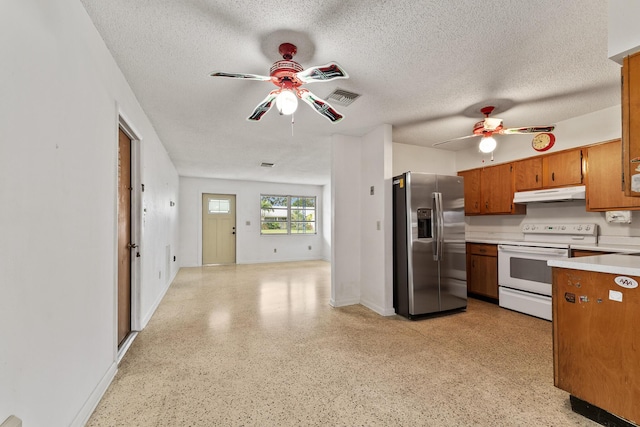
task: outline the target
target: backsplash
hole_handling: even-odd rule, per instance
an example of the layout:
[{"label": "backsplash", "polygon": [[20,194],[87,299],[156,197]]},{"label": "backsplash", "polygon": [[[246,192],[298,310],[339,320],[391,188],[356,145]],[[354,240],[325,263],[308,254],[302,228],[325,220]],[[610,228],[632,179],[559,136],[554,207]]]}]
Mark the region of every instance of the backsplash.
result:
[{"label": "backsplash", "polygon": [[640,237],[640,211],[631,211],[631,224],[613,223],[606,223],[604,212],[585,212],[585,201],[577,201],[573,202],[539,203],[527,205],[527,215],[502,215],[466,216],[466,232],[473,234],[489,234],[496,233],[503,234],[520,233],[521,224],[534,222],[547,223],[594,223],[598,225],[600,236],[629,237]]}]

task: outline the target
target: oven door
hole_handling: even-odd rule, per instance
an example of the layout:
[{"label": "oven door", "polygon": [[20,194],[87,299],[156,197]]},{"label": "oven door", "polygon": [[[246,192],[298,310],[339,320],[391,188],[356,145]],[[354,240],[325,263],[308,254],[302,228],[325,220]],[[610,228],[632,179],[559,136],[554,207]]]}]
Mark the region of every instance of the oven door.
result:
[{"label": "oven door", "polygon": [[498,245],[498,276],[499,286],[549,296],[552,294],[552,270],[547,264],[548,259],[568,258],[569,254],[569,248],[551,248],[504,245]]}]

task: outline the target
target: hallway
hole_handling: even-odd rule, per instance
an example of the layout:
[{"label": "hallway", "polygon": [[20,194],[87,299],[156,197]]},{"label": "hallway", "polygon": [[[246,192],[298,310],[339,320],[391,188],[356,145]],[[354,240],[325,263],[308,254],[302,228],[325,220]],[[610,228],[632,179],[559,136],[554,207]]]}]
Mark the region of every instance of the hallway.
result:
[{"label": "hallway", "polygon": [[597,426],[569,409],[568,394],[553,387],[551,323],[471,298],[467,312],[412,322],[398,316],[383,317],[360,305],[338,308],[330,307],[330,264],[322,261],[182,268],[147,327],[138,336],[121,363],[116,376],[87,426],[300,426],[304,425],[431,426]]}]

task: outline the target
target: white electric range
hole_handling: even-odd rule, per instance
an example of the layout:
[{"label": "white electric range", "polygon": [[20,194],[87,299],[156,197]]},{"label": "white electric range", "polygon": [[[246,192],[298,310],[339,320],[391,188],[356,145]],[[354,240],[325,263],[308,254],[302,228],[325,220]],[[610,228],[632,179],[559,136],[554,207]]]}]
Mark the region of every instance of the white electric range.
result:
[{"label": "white electric range", "polygon": [[548,320],[552,320],[552,306],[551,302],[552,288],[551,268],[546,264],[549,259],[569,258],[571,244],[597,244],[597,225],[592,223],[565,224],[561,223],[548,224],[534,223],[521,225],[524,240],[509,242],[502,242],[498,246],[498,264],[499,306]]}]

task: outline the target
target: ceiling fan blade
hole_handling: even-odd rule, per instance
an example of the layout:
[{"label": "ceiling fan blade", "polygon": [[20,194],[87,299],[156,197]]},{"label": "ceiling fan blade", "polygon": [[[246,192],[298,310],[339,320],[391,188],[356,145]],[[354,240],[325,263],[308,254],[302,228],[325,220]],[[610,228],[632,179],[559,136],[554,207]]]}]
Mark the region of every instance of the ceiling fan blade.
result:
[{"label": "ceiling fan blade", "polygon": [[444,141],[438,142],[433,144],[432,147],[434,147],[448,143],[455,141],[471,138],[475,137],[482,136],[482,134],[471,134],[473,135],[462,136],[464,137],[455,138]]},{"label": "ceiling fan blade", "polygon": [[252,113],[246,120],[253,121],[259,121],[262,117],[265,114],[272,108],[275,99],[280,91],[280,89],[277,89],[270,92],[264,100],[256,107]]},{"label": "ceiling fan blade", "polygon": [[265,76],[252,74],[232,73],[218,72],[214,72],[209,75],[215,77],[225,77],[243,79],[247,80],[270,81],[272,78],[269,76]]},{"label": "ceiling fan blade", "polygon": [[503,129],[495,132],[501,134],[526,134],[546,132],[552,132],[555,128],[555,124],[550,126],[539,126],[525,127],[513,128]]},{"label": "ceiling fan blade", "polygon": [[308,83],[323,81],[328,81],[341,78],[349,78],[349,76],[345,70],[338,64],[333,62],[327,64],[308,68],[300,72],[296,73],[296,77],[305,84]]},{"label": "ceiling fan blade", "polygon": [[339,113],[327,102],[320,98],[319,98],[306,89],[299,89],[297,93],[300,98],[305,102],[314,108],[317,112],[325,117],[332,122],[336,123],[342,120],[344,116]]}]

